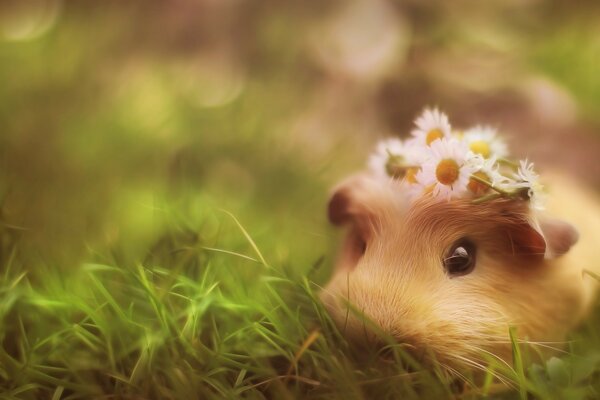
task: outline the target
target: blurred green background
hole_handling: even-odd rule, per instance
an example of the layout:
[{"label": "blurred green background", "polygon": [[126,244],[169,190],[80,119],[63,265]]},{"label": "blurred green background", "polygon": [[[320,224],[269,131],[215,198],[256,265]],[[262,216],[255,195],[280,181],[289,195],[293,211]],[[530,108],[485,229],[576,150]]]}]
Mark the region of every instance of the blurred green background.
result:
[{"label": "blurred green background", "polygon": [[[103,1],[5,0],[0,8],[0,182],[3,230],[31,248],[31,257],[50,257],[62,263],[96,248],[149,241],[165,228],[164,201],[175,202],[183,218],[196,207],[196,213],[213,205],[250,216],[268,237],[276,225],[284,246],[303,254],[321,241],[305,234],[324,235],[322,211],[328,187],[342,176],[363,166],[370,144],[384,135],[408,133],[413,117],[426,105],[439,105],[459,124],[481,122],[493,124],[511,138],[512,151],[545,165],[564,166],[599,186],[600,178],[598,128],[600,124],[600,5],[594,0],[571,3],[539,0],[500,2],[373,1],[363,2],[246,1],[242,0],[186,1]],[[302,221],[304,232],[296,225],[288,233],[286,220]]]},{"label": "blurred green background", "polygon": [[[409,133],[414,116],[427,104],[442,107],[456,124],[490,123],[506,135],[516,156],[527,156],[543,168],[562,168],[600,189],[600,1],[561,2],[550,0],[470,1],[419,1],[183,0],[161,1],[139,0],[3,0],[0,4],[0,267],[7,282],[25,270],[28,289],[47,299],[90,291],[85,281],[76,277],[83,263],[99,263],[116,266],[155,265],[199,279],[203,265],[220,251],[222,269],[218,278],[227,287],[243,286],[259,294],[261,286],[253,283],[261,268],[223,250],[257,257],[247,238],[227,212],[234,214],[270,263],[296,278],[309,273],[318,286],[327,280],[337,239],[323,216],[329,188],[340,178],[363,167],[371,145],[382,136]],[[1,309],[7,337],[27,337],[51,328],[56,311],[50,302],[44,306],[48,321],[33,313],[44,322],[18,334],[10,330],[24,312],[17,310],[18,294]],[[112,293],[122,289],[108,278],[103,283]],[[177,258],[190,249],[192,265]],[[3,295],[15,292],[11,282]]]}]

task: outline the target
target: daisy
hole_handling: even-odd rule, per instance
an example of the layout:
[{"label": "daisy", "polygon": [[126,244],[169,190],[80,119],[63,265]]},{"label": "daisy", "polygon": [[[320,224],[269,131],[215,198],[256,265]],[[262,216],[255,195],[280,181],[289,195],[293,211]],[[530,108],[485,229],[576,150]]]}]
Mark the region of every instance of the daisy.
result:
[{"label": "daisy", "polygon": [[375,151],[370,157],[368,163],[369,168],[374,174],[380,178],[389,179],[390,177],[397,178],[403,178],[410,183],[416,182],[414,176],[418,170],[420,150],[401,141],[401,140],[393,138],[379,142]]},{"label": "daisy", "polygon": [[[503,190],[510,180],[499,172],[499,166],[497,163],[496,155],[486,159],[480,154],[474,154],[468,161],[469,165],[474,169],[473,175],[470,179],[467,187],[471,192],[477,196],[485,194],[492,187],[498,188]],[[490,184],[488,186],[474,178],[475,177]]]},{"label": "daisy", "polygon": [[543,210],[544,208],[545,194],[543,190],[543,186],[540,182],[539,175],[533,170],[534,164],[522,159],[518,170],[514,175],[516,181],[512,185],[513,188],[518,189],[527,189],[527,196],[530,201],[532,208],[539,210]]},{"label": "daisy", "polygon": [[460,197],[467,191],[467,187],[471,174],[476,170],[470,161],[473,156],[464,142],[454,139],[446,139],[445,138],[431,142],[429,157],[422,165],[421,171],[416,174],[416,180],[423,193],[431,192],[433,196],[448,200],[452,198]]},{"label": "daisy", "polygon": [[380,141],[377,145],[375,151],[370,156],[368,160],[368,167],[373,174],[378,177],[388,179],[390,175],[387,172],[390,159],[397,157],[401,157],[403,150],[403,144],[400,139],[393,138]]},{"label": "daisy", "polygon": [[508,149],[506,143],[498,137],[495,129],[485,126],[477,126],[464,132],[463,138],[467,143],[471,151],[481,155],[485,158],[489,158],[492,156],[503,158],[508,155]]},{"label": "daisy", "polygon": [[410,133],[414,136],[413,143],[419,146],[430,146],[435,141],[439,139],[451,137],[451,127],[447,116],[436,108],[432,109],[425,109],[424,111],[415,121],[416,128]]}]

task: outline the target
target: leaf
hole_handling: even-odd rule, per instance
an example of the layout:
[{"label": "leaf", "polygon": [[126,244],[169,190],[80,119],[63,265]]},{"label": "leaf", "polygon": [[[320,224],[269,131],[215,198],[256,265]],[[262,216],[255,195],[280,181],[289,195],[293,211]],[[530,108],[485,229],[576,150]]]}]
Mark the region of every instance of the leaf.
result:
[{"label": "leaf", "polygon": [[578,358],[573,360],[571,371],[572,369],[572,380],[575,384],[583,381],[592,375],[600,365],[600,353],[593,353],[582,358]]},{"label": "leaf", "polygon": [[563,387],[570,386],[570,375],[569,370],[567,364],[563,360],[556,357],[551,357],[546,363],[546,369],[551,382],[559,387]]}]

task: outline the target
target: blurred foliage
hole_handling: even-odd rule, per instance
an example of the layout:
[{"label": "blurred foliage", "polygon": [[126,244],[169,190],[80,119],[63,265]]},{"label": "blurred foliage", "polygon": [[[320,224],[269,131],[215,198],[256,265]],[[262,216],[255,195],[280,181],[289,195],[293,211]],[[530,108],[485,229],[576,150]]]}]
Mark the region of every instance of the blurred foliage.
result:
[{"label": "blurred foliage", "polygon": [[[355,381],[359,363],[347,354],[311,298],[327,278],[336,241],[323,216],[329,187],[339,178],[363,166],[367,146],[383,135],[408,132],[413,116],[426,104],[440,105],[462,124],[485,119],[511,134],[517,153],[537,155],[542,165],[557,163],[600,187],[599,142],[596,131],[600,126],[600,2],[589,0],[572,3],[547,0],[472,1],[322,1],[176,0],[172,1],[6,0],[0,3],[0,267],[2,274],[0,383],[12,391],[7,398],[54,394],[55,398],[112,392],[160,397],[260,395],[329,395],[336,390],[358,398],[373,393],[450,396],[449,385],[436,379],[424,393],[407,383],[394,387],[373,385],[384,367],[378,364]],[[582,363],[588,372],[575,372],[579,358],[553,361],[530,372],[532,392],[550,399],[567,379],[574,393],[598,395],[598,389],[584,386],[598,372],[599,330],[593,321],[580,339],[591,351]],[[251,386],[281,372],[277,356],[295,366],[294,352],[310,333],[316,319],[324,323],[323,337],[302,366],[309,380]],[[267,273],[247,237],[227,211],[237,218],[274,270]],[[311,393],[315,380],[323,386]]]}]

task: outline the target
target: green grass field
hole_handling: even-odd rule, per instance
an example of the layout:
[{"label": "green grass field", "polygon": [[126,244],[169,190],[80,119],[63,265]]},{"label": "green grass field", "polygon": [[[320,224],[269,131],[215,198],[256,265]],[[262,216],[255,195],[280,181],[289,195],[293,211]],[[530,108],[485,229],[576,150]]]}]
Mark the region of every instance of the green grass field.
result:
[{"label": "green grass field", "polygon": [[[25,261],[18,240],[4,245],[1,287],[2,345],[0,355],[2,398],[13,399],[62,398],[302,398],[477,398],[488,394],[494,398],[527,398],[529,393],[538,398],[596,398],[600,393],[600,341],[598,313],[582,329],[571,337],[565,353],[542,364],[524,365],[517,351],[514,370],[492,362],[484,383],[462,385],[434,370],[424,370],[409,359],[398,346],[390,346],[392,357],[351,348],[340,335],[316,298],[331,266],[331,236],[314,215],[318,204],[296,208],[293,218],[281,211],[275,218],[271,210],[239,210],[238,218],[220,207],[213,198],[190,194],[175,202],[155,200],[152,204],[138,204],[154,219],[162,220],[166,226],[156,240],[140,244],[137,250],[116,245],[102,252],[90,250],[83,263],[66,267],[39,261]],[[293,182],[312,192],[317,186],[300,178]],[[496,375],[504,378],[510,389],[492,379]],[[5,226],[4,234],[18,228]]]},{"label": "green grass field", "polygon": [[[353,348],[341,336],[317,298],[330,275],[340,234],[324,218],[329,191],[338,179],[363,167],[370,146],[381,132],[361,121],[383,120],[389,129],[408,128],[413,114],[431,101],[459,110],[462,119],[511,103],[516,111],[523,102],[517,83],[530,74],[552,79],[571,95],[588,130],[598,129],[600,89],[596,66],[598,46],[593,16],[599,14],[596,6],[557,11],[546,1],[513,22],[500,21],[493,10],[508,11],[497,4],[485,14],[472,10],[471,20],[487,26],[485,34],[463,31],[459,19],[443,21],[436,7],[410,5],[400,9],[411,28],[415,48],[402,67],[375,85],[370,81],[347,95],[346,87],[309,55],[304,37],[324,11],[299,1],[281,5],[268,1],[254,7],[242,3],[222,31],[198,10],[179,12],[148,2],[47,2],[59,7],[36,23],[47,31],[27,34],[28,15],[0,9],[0,169],[0,399],[219,399],[223,398],[424,399],[450,398],[545,399],[600,399],[600,308],[568,339],[563,352],[544,362],[528,363],[530,349],[514,343],[514,367],[508,368],[491,359],[483,378],[465,372],[462,380],[446,376],[440,368],[422,368],[395,343],[380,351]],[[452,83],[422,69],[418,61],[452,56],[459,47],[512,62],[515,84],[488,88],[486,92]],[[220,46],[232,50],[234,62],[197,56]],[[511,42],[519,36],[522,56],[516,58]],[[421,28],[418,22],[431,19],[434,29]],[[340,5],[333,1],[326,8],[331,13]],[[189,42],[195,35],[208,39]]]}]

